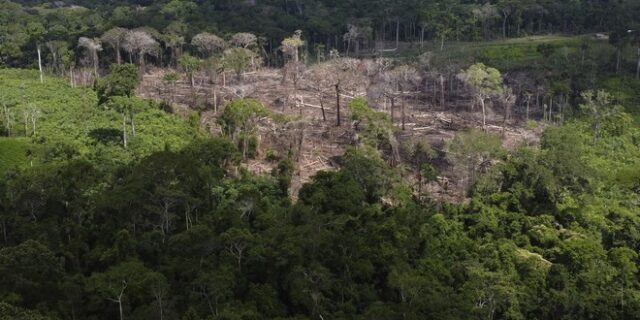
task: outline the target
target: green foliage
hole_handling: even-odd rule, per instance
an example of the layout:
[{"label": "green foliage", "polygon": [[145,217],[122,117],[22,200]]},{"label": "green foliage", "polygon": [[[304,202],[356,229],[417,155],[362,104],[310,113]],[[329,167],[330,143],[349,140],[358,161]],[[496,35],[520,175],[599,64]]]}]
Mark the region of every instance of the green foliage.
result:
[{"label": "green foliage", "polygon": [[291,181],[295,170],[294,162],[289,157],[278,162],[278,166],[273,169],[272,175],[277,179],[279,187],[284,194],[288,194],[289,189],[291,185]]},{"label": "green foliage", "polygon": [[137,66],[131,64],[111,64],[109,75],[98,81],[96,88],[97,93],[100,105],[105,102],[111,97],[116,96],[124,96],[131,97],[140,82],[140,77]]},{"label": "green foliage", "polygon": [[370,108],[364,98],[356,98],[349,103],[348,107],[351,114],[351,119],[357,122],[357,128],[361,130],[362,136],[361,138],[363,143],[376,148],[389,143],[389,138],[394,134],[393,125],[388,114],[382,112],[378,112]]},{"label": "green foliage", "polygon": [[248,49],[244,48],[232,48],[224,51],[222,62],[224,68],[232,70],[236,73],[238,80],[241,80],[243,72],[247,70],[247,69],[256,58],[255,53]]},{"label": "green foliage", "polygon": [[270,114],[268,111],[259,101],[251,99],[237,99],[228,103],[224,108],[223,113],[219,119],[219,123],[221,124],[223,132],[226,136],[230,136],[239,130],[241,130],[250,125],[252,121],[255,121],[256,117],[264,117]]},{"label": "green foliage", "polygon": [[475,89],[477,93],[485,97],[487,97],[501,94],[504,89],[502,85],[502,77],[500,73],[497,69],[489,67],[481,63],[476,63],[464,71],[463,75],[465,80]]},{"label": "green foliage", "polygon": [[[32,151],[32,160],[36,163],[46,160],[51,160],[62,154],[85,158],[106,165],[122,164],[145,156],[155,151],[163,150],[167,147],[178,149],[184,146],[198,134],[196,129],[177,116],[165,114],[155,103],[135,98],[118,96],[108,99],[102,107],[96,107],[97,103],[96,95],[93,91],[82,88],[71,88],[63,79],[47,78],[45,85],[40,85],[34,72],[21,70],[0,70],[0,82],[4,89],[2,98],[18,102],[9,110],[16,115],[21,115],[25,111],[29,112],[36,105],[40,115],[36,117],[37,137],[32,139],[32,146],[27,147],[23,141],[18,149],[15,142],[10,143],[13,147],[6,150],[16,150],[2,156],[18,160],[16,153],[21,147]],[[136,132],[135,138],[130,131],[130,146],[125,150],[122,146],[122,112],[133,113]],[[26,128],[21,122],[13,124],[12,137],[29,136],[33,134],[31,123]]]},{"label": "green foliage", "polygon": [[55,320],[56,318],[45,316],[36,311],[27,310],[13,306],[4,302],[0,303],[0,320]]},{"label": "green foliage", "polygon": [[[225,35],[248,30],[260,35],[253,51],[227,51],[222,66],[240,75],[263,58],[275,66],[283,61],[276,45],[298,27],[309,36],[309,49],[328,39],[344,39],[345,21],[376,32],[382,38],[415,41],[423,28],[426,43],[404,50],[401,42],[395,52],[433,51],[433,71],[479,61],[506,70],[523,69],[537,77],[530,85],[542,88],[546,95],[566,97],[569,105],[583,105],[584,116],[545,129],[539,148],[523,148],[508,153],[501,149],[499,137],[476,131],[462,132],[442,150],[456,173],[465,172],[473,188],[468,200],[458,203],[424,201],[397,178],[403,166],[392,169],[382,157],[388,144],[395,156],[397,148],[388,116],[374,112],[359,98],[349,106],[364,143],[350,149],[339,159],[342,169],[318,173],[301,190],[294,204],[287,193],[294,173],[292,159],[283,159],[271,175],[257,176],[238,166],[241,156],[250,157],[258,146],[257,122],[270,113],[255,100],[230,101],[219,120],[225,137],[203,138],[186,120],[164,113],[153,103],[130,97],[137,80],[130,65],[97,84],[99,98],[92,90],[70,88],[64,80],[47,77],[40,85],[37,71],[0,70],[2,125],[0,144],[0,172],[19,163],[0,180],[0,319],[118,319],[118,300],[125,319],[337,319],[639,319],[640,311],[638,194],[640,190],[640,133],[630,117],[615,105],[637,110],[637,84],[627,77],[636,58],[635,20],[639,9],[634,1],[605,2],[551,1],[536,3],[508,0],[480,4],[457,1],[286,1],[275,6],[273,1],[147,1],[141,11],[138,1],[78,0],[74,7],[42,1],[0,1],[0,65],[37,67],[36,48],[41,47],[45,68],[54,66],[52,53],[45,48],[48,41],[76,42],[79,37],[100,34],[113,26],[156,28],[173,34],[161,40],[167,52],[183,37],[207,31]],[[437,154],[419,140],[406,147],[402,155],[425,181],[434,179]],[[466,71],[481,100],[503,92],[500,73],[479,64]],[[611,30],[610,44],[585,37],[541,36],[468,43],[444,43],[448,39],[472,40],[551,32],[582,32],[592,30]],[[303,45],[300,32],[281,49],[292,58]],[[621,55],[621,75],[607,79],[618,49]],[[601,81],[614,97],[592,91],[578,101],[580,92],[594,88]],[[100,62],[113,61],[114,48],[100,53]],[[38,126],[24,126],[20,120],[23,113]],[[124,150],[120,138],[128,133],[130,145]],[[33,166],[21,153],[32,149]],[[325,49],[344,49],[345,42]],[[156,59],[159,66],[175,59]]]},{"label": "green foliage", "polygon": [[420,167],[420,172],[421,176],[424,181],[429,182],[436,181],[438,176],[438,172],[436,168],[434,168],[431,164],[425,163]]},{"label": "green foliage", "polygon": [[488,168],[493,160],[497,159],[501,152],[501,139],[495,135],[475,130],[471,130],[457,134],[455,137],[447,146],[447,158],[466,173],[466,177],[469,185],[474,182],[479,172]]},{"label": "green foliage", "polygon": [[56,299],[50,295],[59,292],[59,282],[63,273],[61,262],[55,256],[47,247],[36,241],[32,240],[28,240],[14,247],[7,247],[0,250],[0,272],[4,275],[0,281],[2,289],[0,292],[3,301],[8,301],[17,302],[23,305],[32,307],[37,305],[37,303],[47,300],[51,301]]},{"label": "green foliage", "polygon": [[191,75],[202,67],[202,61],[196,57],[192,56],[188,54],[184,54],[179,58],[178,62],[179,64],[187,74]]},{"label": "green foliage", "polygon": [[28,139],[22,138],[0,138],[0,150],[3,150],[0,154],[0,175],[1,175],[8,170],[18,167],[24,167],[28,165],[29,155],[32,151],[33,147]]},{"label": "green foliage", "polygon": [[[505,154],[498,137],[478,131],[462,132],[445,148],[450,160],[464,169],[475,167],[477,177],[469,203],[435,205],[415,199],[411,189],[399,183],[396,172],[382,159],[379,151],[365,144],[349,149],[340,160],[342,169],[319,173],[303,186],[295,203],[289,201],[288,188],[293,172],[291,159],[282,160],[270,176],[255,176],[235,168],[241,156],[233,143],[224,138],[199,139],[180,150],[158,152],[117,168],[96,166],[86,161],[66,160],[19,171],[0,182],[0,226],[7,231],[0,254],[2,300],[24,308],[65,316],[74,310],[79,318],[116,319],[121,292],[124,317],[155,316],[162,314],[186,319],[219,318],[311,319],[316,317],[385,318],[486,319],[493,312],[495,319],[550,318],[560,308],[568,319],[580,319],[592,314],[605,318],[634,319],[640,307],[636,304],[640,221],[637,215],[638,159],[637,128],[630,127],[616,135],[602,135],[594,144],[590,118],[546,129],[540,149],[524,148]],[[408,153],[426,182],[438,175],[431,163],[436,153],[418,140]],[[240,123],[259,110],[259,104],[237,100],[227,114]]]},{"label": "green foliage", "polygon": [[258,148],[258,134],[256,125],[260,117],[265,117],[270,115],[269,110],[264,107],[259,101],[251,99],[236,99],[226,104],[222,114],[218,119],[218,123],[221,125],[223,134],[228,137],[239,146],[243,154],[243,158],[254,156]]},{"label": "green foliage", "polygon": [[163,81],[170,83],[174,83],[180,80],[180,76],[179,74],[174,72],[172,72],[165,74],[163,77]]}]

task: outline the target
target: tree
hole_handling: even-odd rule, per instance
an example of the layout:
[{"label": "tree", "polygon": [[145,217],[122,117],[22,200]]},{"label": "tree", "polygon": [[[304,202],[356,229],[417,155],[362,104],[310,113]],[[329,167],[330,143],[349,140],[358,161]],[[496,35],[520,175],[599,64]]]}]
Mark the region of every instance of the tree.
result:
[{"label": "tree", "polygon": [[251,64],[255,57],[255,53],[247,49],[243,48],[233,48],[225,50],[222,62],[224,66],[235,71],[236,75],[238,81],[242,81],[242,77],[243,73]]},{"label": "tree", "polygon": [[300,66],[299,53],[299,48],[303,46],[305,43],[302,39],[302,30],[297,30],[292,36],[284,39],[281,43],[281,49],[284,55],[285,61],[285,66],[283,69],[283,74],[282,83],[285,83],[287,76],[288,70],[293,71],[294,83],[297,83],[297,79],[299,71]]},{"label": "tree", "polygon": [[371,27],[367,26],[360,26],[352,24],[348,24],[347,27],[348,31],[343,36],[343,40],[347,42],[346,54],[349,55],[350,48],[352,43],[356,44],[355,45],[355,52],[356,56],[359,55],[360,47],[361,42],[370,39],[372,32]]},{"label": "tree", "polygon": [[124,320],[124,312],[123,305],[125,297],[144,297],[150,288],[154,277],[149,276],[154,272],[146,268],[140,261],[134,260],[121,263],[111,267],[104,272],[100,273],[93,273],[89,279],[87,286],[87,291],[95,293],[103,298],[118,304],[119,316],[120,320]]},{"label": "tree", "polygon": [[159,45],[157,41],[146,31],[138,30],[133,30],[126,33],[123,45],[123,49],[130,53],[130,62],[132,62],[131,56],[136,54],[138,58],[138,62],[143,74],[145,71],[145,56],[148,55],[157,56],[159,53]]},{"label": "tree", "polygon": [[160,11],[162,13],[170,20],[177,20],[184,21],[191,14],[198,10],[198,5],[191,1],[185,0],[172,0],[165,4]]},{"label": "tree", "polygon": [[507,39],[507,23],[509,18],[513,13],[516,9],[519,4],[519,0],[499,0],[497,3],[497,7],[498,7],[502,14],[503,21],[502,26],[502,32],[503,38]]},{"label": "tree", "polygon": [[330,77],[332,85],[335,89],[336,101],[336,126],[341,126],[341,94],[344,94],[343,90],[358,86],[364,80],[358,75],[357,71],[360,61],[356,59],[348,58],[336,58],[327,62],[332,71]]},{"label": "tree", "polygon": [[200,69],[202,65],[202,61],[197,58],[187,54],[181,56],[178,62],[182,68],[187,74],[189,78],[192,89],[195,84],[194,80],[194,76],[196,72]]},{"label": "tree", "polygon": [[217,121],[222,127],[222,132],[225,136],[230,137],[235,144],[242,142],[242,151],[243,159],[246,159],[249,151],[249,143],[255,133],[258,117],[263,117],[269,114],[268,110],[257,100],[249,99],[236,99],[226,105],[222,114]]},{"label": "tree", "polygon": [[192,305],[191,307],[189,307],[181,319],[182,320],[199,320],[201,319],[198,314],[196,310],[195,310]]},{"label": "tree", "polygon": [[405,97],[412,92],[407,90],[416,90],[421,82],[421,78],[415,68],[408,66],[399,66],[383,74],[383,78],[385,83],[384,88],[384,95],[391,100],[391,104],[390,113],[393,121],[395,117],[394,116],[395,103],[398,98],[402,98],[401,105],[401,120],[402,130],[405,130],[405,110],[406,104]]},{"label": "tree", "polygon": [[620,106],[614,105],[613,104],[611,95],[605,91],[601,90],[596,92],[590,91],[583,92],[581,96],[583,103],[579,105],[581,110],[591,116],[593,135],[594,142],[598,140],[600,136],[602,123],[613,115],[620,112]]},{"label": "tree", "polygon": [[502,77],[499,71],[494,68],[488,67],[481,63],[478,63],[471,66],[460,74],[459,77],[469,85],[475,93],[476,97],[482,108],[483,120],[482,122],[484,131],[486,131],[486,110],[485,103],[488,98],[502,94],[504,90],[502,83]]},{"label": "tree", "polygon": [[231,228],[220,235],[225,245],[226,251],[236,260],[238,271],[241,272],[243,259],[252,245],[254,241],[254,237],[249,230],[240,228]]},{"label": "tree", "polygon": [[68,44],[66,41],[56,40],[46,41],[45,45],[49,50],[52,56],[52,67],[54,72],[59,74],[64,72],[69,63],[70,58],[71,54],[68,48]]},{"label": "tree", "polygon": [[59,292],[61,279],[64,272],[61,263],[54,254],[49,249],[39,242],[32,240],[28,240],[14,247],[5,247],[0,250],[0,271],[3,276],[0,279],[0,295],[5,299],[15,295],[21,300],[24,305],[34,307],[39,303],[50,301]]},{"label": "tree", "polygon": [[150,290],[154,298],[157,305],[160,318],[160,320],[164,320],[164,302],[168,294],[169,288],[169,284],[167,278],[163,274],[156,272],[149,272],[145,281],[149,283]]},{"label": "tree", "polygon": [[418,141],[410,144],[411,148],[410,152],[411,162],[412,163],[418,178],[418,193],[421,194],[424,182],[431,182],[436,180],[438,175],[437,170],[429,163],[438,156],[430,145],[424,141]]},{"label": "tree", "polygon": [[331,75],[333,71],[328,64],[319,64],[308,70],[303,74],[304,84],[309,90],[315,93],[319,101],[323,121],[326,121],[325,101],[331,90],[333,90],[332,86]]},{"label": "tree", "polygon": [[111,29],[110,29],[103,34],[100,39],[104,43],[108,44],[114,51],[116,55],[116,61],[118,64],[122,64],[121,53],[121,48],[128,30],[124,28],[116,27]]},{"label": "tree", "polygon": [[168,65],[177,65],[177,62],[182,53],[182,49],[185,43],[186,43],[184,35],[187,31],[187,25],[181,22],[174,22],[165,28],[161,38],[165,48],[169,48],[171,57]]},{"label": "tree", "polygon": [[216,35],[209,33],[206,32],[195,35],[192,39],[191,44],[202,54],[204,58],[208,58],[213,56],[214,54],[222,52],[226,46],[226,42],[221,38]]},{"label": "tree", "polygon": [[41,314],[40,312],[29,310],[13,306],[4,302],[0,302],[0,320],[17,320],[15,319],[24,320],[54,320],[56,319]]},{"label": "tree", "polygon": [[132,64],[112,64],[110,67],[110,74],[98,82],[96,90],[98,95],[99,100],[98,103],[101,104],[105,103],[111,96],[122,96],[131,97],[140,82],[139,70]]},{"label": "tree", "polygon": [[230,42],[233,46],[240,47],[247,49],[251,48],[257,44],[257,38],[254,34],[248,33],[237,33],[231,36]]},{"label": "tree", "polygon": [[470,130],[456,135],[452,141],[447,144],[447,157],[452,160],[455,164],[460,166],[466,173],[467,187],[470,187],[475,181],[479,170],[485,170],[491,165],[491,161],[497,157],[501,150],[501,142],[500,138],[492,134],[482,132],[474,130]]},{"label": "tree", "polygon": [[494,19],[500,17],[498,10],[495,5],[488,2],[484,4],[473,9],[472,14],[481,22],[482,28],[482,34],[484,39],[489,39],[489,23]]},{"label": "tree", "polygon": [[41,44],[44,40],[44,37],[46,33],[46,29],[41,23],[37,22],[29,22],[26,27],[28,36],[35,44],[37,52],[38,60],[38,64],[40,76],[40,82],[42,83],[44,82],[43,73],[41,51]]},{"label": "tree", "polygon": [[92,62],[94,70],[94,74],[97,79],[98,76],[98,67],[99,61],[98,52],[102,50],[102,45],[100,39],[96,38],[92,39],[85,37],[80,37],[78,41],[78,46],[87,50],[89,54],[90,60]]},{"label": "tree", "polygon": [[109,104],[112,108],[121,113],[122,117],[122,136],[123,146],[126,150],[129,140],[127,132],[127,120],[129,120],[131,127],[132,136],[135,137],[136,135],[135,118],[135,114],[139,111],[145,109],[146,102],[135,97],[119,96],[113,96],[109,98]]}]

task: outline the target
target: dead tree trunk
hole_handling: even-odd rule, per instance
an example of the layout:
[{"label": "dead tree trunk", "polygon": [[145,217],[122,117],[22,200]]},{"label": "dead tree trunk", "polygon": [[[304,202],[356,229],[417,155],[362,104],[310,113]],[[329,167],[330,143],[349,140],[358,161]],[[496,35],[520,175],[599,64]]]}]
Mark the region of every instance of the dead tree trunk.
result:
[{"label": "dead tree trunk", "polygon": [[445,108],[446,110],[445,93],[444,78],[442,74],[440,74],[440,78],[441,94],[441,105],[444,111]]},{"label": "dead tree trunk", "polygon": [[406,103],[404,98],[402,98],[401,110],[401,114],[402,120],[401,118],[402,124],[402,129],[404,132],[405,128],[405,103]]},{"label": "dead tree trunk", "polygon": [[401,19],[397,18],[396,23],[396,49],[400,48],[399,47],[400,28],[400,20]]},{"label": "dead tree trunk", "polygon": [[327,122],[326,121],[326,113],[325,113],[323,97],[321,95],[319,98],[323,121]]},{"label": "dead tree trunk", "polygon": [[395,119],[394,115],[395,105],[395,97],[391,97],[390,100],[391,100],[390,111],[391,121],[393,125]]},{"label": "dead tree trunk", "polygon": [[338,128],[341,124],[340,111],[340,85],[338,84],[335,85],[336,95],[336,103],[337,105],[336,110],[337,124]]},{"label": "dead tree trunk", "polygon": [[483,131],[487,132],[486,131],[486,117],[485,104],[484,97],[480,97],[479,99],[481,104],[482,109],[482,113],[483,119],[482,121]]}]

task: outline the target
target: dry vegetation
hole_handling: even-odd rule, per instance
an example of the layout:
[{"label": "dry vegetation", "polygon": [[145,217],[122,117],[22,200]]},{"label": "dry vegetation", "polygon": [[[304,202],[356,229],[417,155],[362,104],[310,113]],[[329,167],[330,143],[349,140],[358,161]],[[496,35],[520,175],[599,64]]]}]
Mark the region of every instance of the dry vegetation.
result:
[{"label": "dry vegetation", "polygon": [[[193,87],[189,78],[183,75],[177,80],[167,81],[165,75],[174,71],[166,69],[155,69],[146,74],[138,91],[138,95],[169,103],[172,112],[183,113],[193,109],[200,114],[201,127],[213,133],[221,132],[216,118],[227,101],[237,98],[255,98],[275,114],[279,114],[284,121],[275,121],[271,118],[260,118],[258,125],[260,140],[258,156],[246,161],[247,169],[257,173],[271,172],[277,162],[272,159],[273,155],[291,155],[296,167],[291,190],[291,195],[296,195],[299,188],[320,170],[331,170],[337,167],[336,160],[349,145],[355,144],[358,138],[356,126],[350,120],[347,104],[356,97],[365,97],[372,107],[381,112],[392,113],[397,137],[401,144],[406,141],[425,141],[438,152],[440,160],[436,162],[441,175],[436,183],[430,183],[425,189],[438,199],[459,200],[464,198],[463,178],[446,159],[444,146],[461,130],[482,127],[482,118],[470,89],[453,72],[442,74],[401,66],[393,68],[390,60],[359,60],[343,58],[336,69],[334,61],[297,69],[292,72],[289,68],[287,79],[283,81],[283,69],[263,69],[245,73],[240,80],[229,73],[213,77],[205,72],[196,73]],[[503,139],[503,147],[510,149],[522,144],[534,145],[538,142],[541,128],[526,128],[524,106],[516,107],[506,119],[500,100],[488,105],[486,130],[500,135]],[[335,83],[340,83],[341,125],[337,126]],[[409,174],[404,178],[414,182],[416,177]]]}]

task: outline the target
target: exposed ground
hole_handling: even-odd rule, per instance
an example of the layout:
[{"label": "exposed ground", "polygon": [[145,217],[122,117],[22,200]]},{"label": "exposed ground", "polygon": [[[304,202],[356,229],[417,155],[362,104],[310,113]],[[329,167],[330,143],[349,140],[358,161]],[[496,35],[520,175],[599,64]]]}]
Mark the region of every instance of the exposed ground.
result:
[{"label": "exposed ground", "polygon": [[[238,97],[249,97],[257,99],[275,113],[284,115],[289,121],[283,124],[264,119],[258,124],[261,140],[258,158],[246,163],[247,168],[253,172],[260,173],[270,172],[277,162],[268,160],[266,154],[275,152],[280,155],[293,154],[297,169],[292,184],[291,195],[296,195],[301,186],[320,170],[334,170],[337,166],[335,159],[344,153],[347,146],[354,143],[356,132],[350,120],[346,106],[353,97],[366,95],[366,83],[358,84],[341,96],[341,113],[343,122],[340,127],[336,127],[336,110],[335,93],[329,92],[323,101],[327,120],[323,121],[318,95],[302,79],[296,90],[290,80],[283,84],[281,70],[265,69],[243,75],[241,82],[228,75],[224,78],[219,76],[214,86],[205,74],[197,75],[193,89],[186,78],[171,84],[162,80],[166,70],[155,70],[145,75],[138,92],[143,97],[172,102],[174,112],[180,113],[195,109],[200,113],[201,125],[213,133],[220,131],[216,121],[217,115],[225,102]],[[443,147],[460,130],[481,126],[481,116],[477,108],[472,108],[472,98],[461,91],[447,94],[445,103],[439,100],[440,94],[434,90],[435,97],[428,93],[411,99],[405,99],[405,127],[402,131],[402,122],[399,111],[395,112],[394,123],[398,130],[396,135],[399,141],[424,139],[443,155]],[[512,119],[504,123],[502,114],[490,114],[487,130],[502,135],[504,147],[511,149],[521,144],[538,144],[540,129],[526,129],[523,121]],[[436,199],[464,200],[464,182],[460,174],[443,158],[439,166],[441,174],[440,183],[433,183],[426,188]],[[383,112],[388,112],[389,104],[382,101],[373,101],[372,106]]]}]

